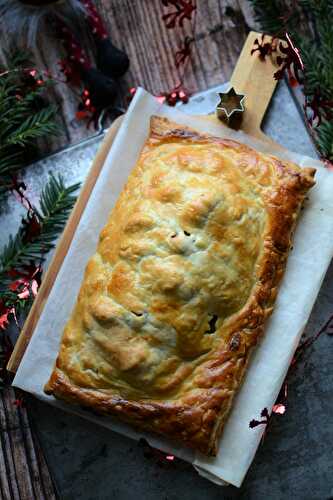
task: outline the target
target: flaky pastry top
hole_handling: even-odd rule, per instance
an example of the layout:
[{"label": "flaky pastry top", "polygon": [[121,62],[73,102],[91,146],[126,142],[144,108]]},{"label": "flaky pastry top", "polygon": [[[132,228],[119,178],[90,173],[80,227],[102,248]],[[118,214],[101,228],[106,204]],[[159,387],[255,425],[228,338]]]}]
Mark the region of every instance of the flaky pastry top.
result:
[{"label": "flaky pastry top", "polygon": [[97,250],[88,263],[76,305],[65,329],[56,366],[46,389],[48,393],[104,413],[112,413],[137,426],[163,434],[209,454],[216,453],[217,440],[230,409],[233,397],[241,382],[250,353],[263,332],[264,322],[271,312],[290,246],[292,233],[301,204],[307,191],[313,184],[314,169],[301,169],[292,163],[259,153],[240,143],[199,133],[154,115],[151,120],[150,136],[100,236]]}]

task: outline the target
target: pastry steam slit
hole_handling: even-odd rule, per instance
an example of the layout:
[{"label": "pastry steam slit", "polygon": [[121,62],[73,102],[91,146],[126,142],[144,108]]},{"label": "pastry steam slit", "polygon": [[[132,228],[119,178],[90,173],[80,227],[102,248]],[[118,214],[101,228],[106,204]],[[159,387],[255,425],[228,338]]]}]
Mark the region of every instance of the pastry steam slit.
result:
[{"label": "pastry steam slit", "polygon": [[136,311],[131,311],[131,313],[137,316],[138,317],[144,316],[143,315],[143,313],[135,312]]},{"label": "pastry steam slit", "polygon": [[210,319],[208,323],[209,325],[209,330],[207,330],[206,329],[205,334],[211,334],[215,333],[216,329],[216,323],[218,319],[218,316],[214,314],[211,319]]},{"label": "pastry steam slit", "polygon": [[[189,231],[184,230],[183,232],[185,236],[191,236],[191,233],[187,232]],[[171,237],[171,238],[175,238],[177,236],[177,232],[176,232],[172,234]]]}]

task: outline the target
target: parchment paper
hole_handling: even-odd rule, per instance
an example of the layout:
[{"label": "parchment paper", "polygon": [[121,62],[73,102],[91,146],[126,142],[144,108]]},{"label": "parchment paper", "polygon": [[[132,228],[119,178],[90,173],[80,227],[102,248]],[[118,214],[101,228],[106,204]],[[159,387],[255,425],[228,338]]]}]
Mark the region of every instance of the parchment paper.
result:
[{"label": "parchment paper", "polygon": [[263,407],[271,408],[275,401],[319,290],[333,253],[333,173],[327,170],[319,161],[288,152],[280,155],[303,166],[317,167],[316,185],[311,191],[305,208],[302,212],[294,238],[294,247],[288,260],[287,269],[280,288],[274,312],[267,325],[265,336],[252,358],[244,381],[224,430],[217,458],[210,459],[157,437],[138,432],[110,417],[98,417],[85,411],[55,400],[43,393],[43,387],[50,375],[58,350],[63,329],[76,300],[86,263],[95,250],[100,232],[140,152],[148,132],[150,115],[155,114],[166,116],[175,121],[218,136],[235,138],[265,152],[270,152],[270,147],[239,132],[234,132],[219,124],[183,114],[174,109],[161,105],[148,93],[139,88],[132,102],[107,158],[76,231],[70,248],[61,268],[14,381],[14,385],[52,404],[85,417],[111,429],[136,439],[143,436],[154,446],[193,463],[199,473],[220,484],[229,483],[240,486],[255,454],[263,431],[262,426],[252,429],[248,428],[250,420],[259,417]]}]

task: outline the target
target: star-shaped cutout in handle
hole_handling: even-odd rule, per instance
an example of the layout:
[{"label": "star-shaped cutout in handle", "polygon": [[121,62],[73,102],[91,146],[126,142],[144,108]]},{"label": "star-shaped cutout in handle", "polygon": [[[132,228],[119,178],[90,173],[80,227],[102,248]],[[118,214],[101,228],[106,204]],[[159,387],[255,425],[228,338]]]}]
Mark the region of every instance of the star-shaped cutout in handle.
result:
[{"label": "star-shaped cutout in handle", "polygon": [[238,115],[243,114],[245,110],[244,103],[245,95],[237,93],[232,86],[227,92],[223,93],[219,93],[220,101],[216,108],[216,113],[219,118],[225,120],[225,119],[229,122],[233,114],[234,115]]}]

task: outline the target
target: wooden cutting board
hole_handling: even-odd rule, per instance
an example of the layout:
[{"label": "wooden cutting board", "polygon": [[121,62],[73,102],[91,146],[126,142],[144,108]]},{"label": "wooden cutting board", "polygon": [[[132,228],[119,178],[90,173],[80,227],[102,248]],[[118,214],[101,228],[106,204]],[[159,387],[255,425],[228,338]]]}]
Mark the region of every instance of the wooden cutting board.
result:
[{"label": "wooden cutting board", "polygon": [[[43,278],[42,284],[21,332],[7,366],[8,371],[16,372],[36,326],[61,266],[69,248],[78,224],[103,165],[124,117],[118,117],[108,131],[102,144],[95,158],[90,171],[56,249],[52,260]],[[258,52],[250,55],[256,38],[261,39],[261,33],[250,32],[244,45],[229,84],[234,87],[237,93],[245,94],[245,111],[240,129],[251,136],[265,141],[270,144],[272,152],[279,153],[283,148],[263,133],[261,129],[262,121],[275,89],[277,82],[273,76],[277,68],[272,59],[268,57],[263,61],[259,57]],[[202,120],[207,119],[219,120],[214,116],[201,116]],[[225,126],[220,121],[221,127]],[[267,36],[267,41],[271,38]]]}]

